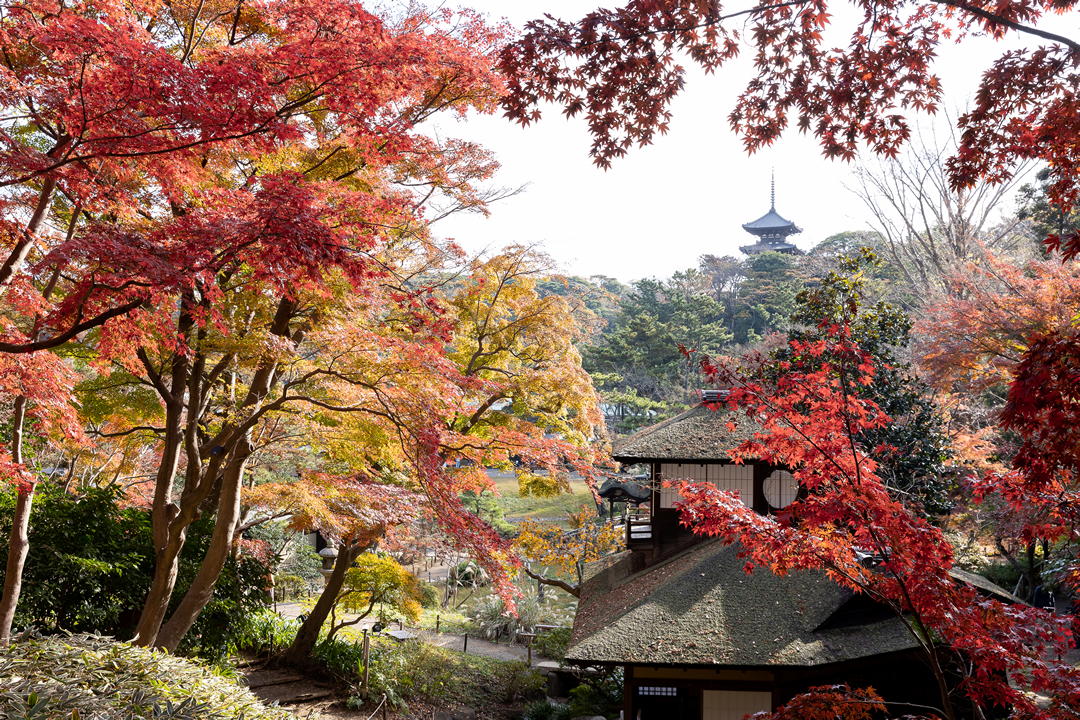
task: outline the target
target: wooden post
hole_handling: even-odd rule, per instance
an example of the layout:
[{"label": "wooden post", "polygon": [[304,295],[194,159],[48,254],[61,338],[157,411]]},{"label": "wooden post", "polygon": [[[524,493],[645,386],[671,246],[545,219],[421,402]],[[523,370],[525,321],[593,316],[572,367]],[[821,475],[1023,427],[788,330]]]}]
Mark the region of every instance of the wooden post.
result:
[{"label": "wooden post", "polygon": [[440,624],[441,616],[437,614],[436,623],[436,633],[440,633]]},{"label": "wooden post", "polygon": [[366,701],[368,690],[369,664],[369,640],[368,629],[363,629],[363,643],[362,654],[364,666],[362,679],[361,694],[362,699]]},{"label": "wooden post", "polygon": [[467,649],[468,635],[469,634],[465,633],[464,638],[463,653],[467,654]]},{"label": "wooden post", "polygon": [[384,693],[383,698],[383,705],[382,703],[383,711],[383,720],[387,720],[387,713],[386,696]]},{"label": "wooden post", "polygon": [[526,643],[527,651],[528,663],[531,667],[532,658],[531,653],[531,645],[536,636],[536,632],[532,633],[521,633],[520,637],[524,639]]}]

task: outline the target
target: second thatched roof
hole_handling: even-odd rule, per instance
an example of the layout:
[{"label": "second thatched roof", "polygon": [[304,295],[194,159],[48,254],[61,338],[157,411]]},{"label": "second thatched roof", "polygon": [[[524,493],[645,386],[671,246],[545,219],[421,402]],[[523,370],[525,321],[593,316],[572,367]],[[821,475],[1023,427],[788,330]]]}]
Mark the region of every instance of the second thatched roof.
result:
[{"label": "second thatched roof", "polygon": [[[615,460],[627,464],[651,461],[697,462],[729,460],[734,449],[761,430],[761,426],[740,411],[732,411],[722,405],[715,408],[701,404],[672,418],[643,429],[616,443],[612,455]],[[734,424],[733,430],[728,424]]]}]

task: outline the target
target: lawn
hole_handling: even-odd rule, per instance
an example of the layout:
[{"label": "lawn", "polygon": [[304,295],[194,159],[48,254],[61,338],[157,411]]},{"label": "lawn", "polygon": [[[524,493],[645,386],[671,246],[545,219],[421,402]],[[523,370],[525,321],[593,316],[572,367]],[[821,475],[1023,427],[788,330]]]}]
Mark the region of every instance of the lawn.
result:
[{"label": "lawn", "polygon": [[572,492],[549,498],[523,497],[519,495],[517,478],[510,473],[500,472],[489,473],[499,493],[498,501],[507,520],[515,523],[525,518],[544,519],[554,520],[564,518],[567,512],[578,512],[582,507],[596,508],[591,492],[585,482],[577,476],[571,476],[569,481]]}]

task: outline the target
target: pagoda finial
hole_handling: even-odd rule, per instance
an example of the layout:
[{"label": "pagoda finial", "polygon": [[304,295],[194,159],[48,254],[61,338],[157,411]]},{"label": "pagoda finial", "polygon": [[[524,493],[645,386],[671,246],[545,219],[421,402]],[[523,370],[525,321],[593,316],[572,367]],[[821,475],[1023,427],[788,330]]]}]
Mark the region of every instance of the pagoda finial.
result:
[{"label": "pagoda finial", "polygon": [[771,198],[770,200],[771,210],[775,210],[775,168],[772,168],[771,191]]}]

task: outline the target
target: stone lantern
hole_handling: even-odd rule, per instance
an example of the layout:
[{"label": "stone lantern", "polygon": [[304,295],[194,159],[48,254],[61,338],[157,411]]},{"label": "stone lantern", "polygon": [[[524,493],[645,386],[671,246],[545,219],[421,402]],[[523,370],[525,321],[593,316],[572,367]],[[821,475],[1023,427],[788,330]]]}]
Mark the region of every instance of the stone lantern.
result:
[{"label": "stone lantern", "polygon": [[338,552],[336,548],[329,546],[318,552],[322,560],[323,565],[320,571],[324,578],[324,583],[328,583],[338,556]]}]

